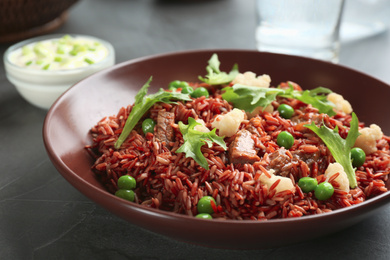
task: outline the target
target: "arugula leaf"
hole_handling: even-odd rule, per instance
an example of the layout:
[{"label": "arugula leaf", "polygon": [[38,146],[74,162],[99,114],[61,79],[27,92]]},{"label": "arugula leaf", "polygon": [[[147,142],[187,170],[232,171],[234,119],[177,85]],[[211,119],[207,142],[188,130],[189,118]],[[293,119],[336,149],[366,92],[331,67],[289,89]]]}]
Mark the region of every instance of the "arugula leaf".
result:
[{"label": "arugula leaf", "polygon": [[355,113],[352,113],[352,119],[349,131],[346,139],[343,139],[338,133],[338,126],[333,130],[325,126],[317,127],[313,121],[310,125],[304,125],[308,128],[314,132],[325,144],[332,154],[336,161],[342,165],[348,177],[350,188],[356,188],[357,184],[354,167],[353,169],[352,165],[351,156],[351,151],[359,134],[358,127],[358,119]]},{"label": "arugula leaf", "polygon": [[176,153],[180,153],[182,152],[186,154],[186,158],[190,157],[194,159],[200,166],[207,170],[209,169],[207,161],[201,151],[202,146],[207,143],[208,147],[211,147],[213,142],[215,142],[226,150],[227,148],[223,138],[216,135],[216,130],[215,128],[209,132],[203,132],[195,130],[194,127],[197,125],[201,125],[200,123],[196,122],[194,118],[190,117],[188,119],[188,126],[179,121],[179,129],[183,135],[184,143],[180,148],[176,150]]},{"label": "arugula leaf", "polygon": [[333,110],[334,104],[327,100],[325,94],[331,93],[332,91],[326,88],[320,87],[310,90],[300,91],[294,90],[291,84],[289,89],[273,88],[266,88],[254,86],[249,86],[238,84],[236,84],[231,87],[224,88],[225,93],[222,94],[222,98],[229,102],[233,103],[234,107],[244,110],[247,112],[252,112],[256,108],[260,106],[264,108],[275,100],[277,96],[288,98],[298,99],[304,103],[309,104],[318,109],[320,113],[325,113],[331,116],[336,114]]},{"label": "arugula leaf", "polygon": [[178,92],[168,92],[161,89],[156,93],[146,96],[152,77],[150,77],[148,81],[142,87],[135,97],[135,102],[131,111],[127,119],[124,127],[118,139],[114,145],[116,149],[119,149],[122,144],[126,139],[132,130],[145,113],[157,102],[174,103],[172,100],[178,100],[191,101],[189,94],[185,94]]},{"label": "arugula leaf", "polygon": [[[310,95],[314,96],[320,94],[329,94],[333,92],[330,89],[322,87],[318,87],[311,90],[308,90],[310,94]],[[293,89],[293,87],[290,83],[290,89]]]},{"label": "arugula leaf", "polygon": [[299,100],[304,103],[309,104],[318,109],[320,114],[321,113],[325,113],[329,115],[330,116],[332,116],[336,114],[334,110],[332,109],[336,106],[333,103],[327,100],[326,94],[332,93],[333,92],[329,89],[322,87],[318,87],[314,89],[311,90],[299,91],[293,89],[292,85],[291,84],[289,89],[285,91],[285,94],[281,94],[280,96],[288,98],[291,98]]},{"label": "arugula leaf", "polygon": [[208,62],[208,66],[206,68],[207,73],[209,73],[204,78],[200,76],[198,78],[202,81],[211,85],[217,85],[226,84],[232,81],[238,74],[239,73],[237,64],[234,64],[233,68],[232,69],[229,73],[223,72],[221,72],[219,66],[220,66],[220,62],[218,58],[218,55],[214,53]]},{"label": "arugula leaf", "polygon": [[227,101],[232,103],[234,107],[244,110],[248,112],[252,112],[256,108],[260,106],[264,108],[275,100],[278,94],[284,93],[284,90],[275,88],[266,88],[254,86],[249,86],[238,84],[236,84],[231,87],[226,87],[222,89],[226,92],[222,94],[222,98]]}]

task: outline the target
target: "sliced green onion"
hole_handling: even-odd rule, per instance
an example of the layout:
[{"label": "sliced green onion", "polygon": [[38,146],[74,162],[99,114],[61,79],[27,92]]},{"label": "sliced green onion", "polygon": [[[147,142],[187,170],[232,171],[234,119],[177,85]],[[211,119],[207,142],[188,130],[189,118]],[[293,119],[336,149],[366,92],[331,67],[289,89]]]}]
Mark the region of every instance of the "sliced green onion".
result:
[{"label": "sliced green onion", "polygon": [[71,54],[69,55],[76,56],[79,52],[83,52],[87,50],[87,47],[84,45],[76,44],[76,46],[75,44],[73,48],[69,53]]},{"label": "sliced green onion", "polygon": [[46,64],[42,69],[44,70],[48,70],[50,66],[50,64]]},{"label": "sliced green onion", "polygon": [[63,60],[62,57],[57,56],[57,57],[54,58],[54,61],[57,62],[61,62]]},{"label": "sliced green onion", "polygon": [[73,50],[69,52],[70,55],[75,56],[79,53],[75,50]]},{"label": "sliced green onion", "polygon": [[65,51],[64,46],[60,45],[60,47],[59,45],[56,51],[57,54],[65,54]]},{"label": "sliced green onion", "polygon": [[80,51],[79,45],[75,45],[71,51],[68,53],[71,54],[69,55],[76,56]]},{"label": "sliced green onion", "polygon": [[32,61],[29,61],[24,64],[27,66],[28,66],[32,64]]},{"label": "sliced green onion", "polygon": [[94,61],[88,58],[86,58],[83,60],[89,64],[94,64]]},{"label": "sliced green onion", "polygon": [[22,49],[22,55],[28,55],[32,53],[32,51],[28,46],[24,46]]},{"label": "sliced green onion", "polygon": [[40,57],[45,57],[49,56],[49,51],[41,44],[43,43],[37,43],[34,47],[33,49],[36,54]]},{"label": "sliced green onion", "polygon": [[72,38],[72,36],[71,36],[67,34],[68,35],[64,35],[62,38],[62,39],[67,40],[71,40]]}]

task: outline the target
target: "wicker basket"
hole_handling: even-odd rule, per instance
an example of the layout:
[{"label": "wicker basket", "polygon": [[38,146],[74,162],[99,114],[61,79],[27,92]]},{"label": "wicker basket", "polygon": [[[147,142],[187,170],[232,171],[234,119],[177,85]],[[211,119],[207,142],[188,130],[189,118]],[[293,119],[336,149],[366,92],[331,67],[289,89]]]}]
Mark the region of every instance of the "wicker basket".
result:
[{"label": "wicker basket", "polygon": [[53,31],[63,24],[67,18],[67,10],[79,0],[0,0],[0,42],[8,42],[17,41]]}]

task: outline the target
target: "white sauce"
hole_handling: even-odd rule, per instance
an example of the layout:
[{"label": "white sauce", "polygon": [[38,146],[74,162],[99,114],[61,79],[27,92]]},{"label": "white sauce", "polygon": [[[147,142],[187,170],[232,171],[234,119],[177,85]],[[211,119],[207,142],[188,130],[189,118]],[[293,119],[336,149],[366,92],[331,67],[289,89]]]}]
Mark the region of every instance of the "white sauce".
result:
[{"label": "white sauce", "polygon": [[38,70],[66,70],[84,67],[97,63],[107,57],[108,53],[107,47],[95,40],[89,38],[81,37],[74,38],[68,35],[66,35],[61,38],[44,40],[45,41],[36,42],[26,45],[12,52],[9,56],[10,62],[21,67],[25,67]]}]

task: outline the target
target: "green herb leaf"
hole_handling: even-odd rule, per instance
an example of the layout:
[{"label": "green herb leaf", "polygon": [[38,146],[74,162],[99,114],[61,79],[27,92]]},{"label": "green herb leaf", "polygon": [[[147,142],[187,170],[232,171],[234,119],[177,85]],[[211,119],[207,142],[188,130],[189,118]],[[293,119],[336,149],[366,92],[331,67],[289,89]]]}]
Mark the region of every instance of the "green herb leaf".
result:
[{"label": "green herb leaf", "polygon": [[321,87],[316,88],[312,90],[299,91],[292,88],[291,85],[289,89],[273,88],[266,88],[254,86],[249,86],[238,84],[236,84],[231,87],[227,87],[223,89],[225,92],[222,96],[222,98],[231,103],[237,108],[244,110],[247,112],[252,112],[256,108],[260,106],[264,108],[275,100],[277,96],[281,96],[281,97],[297,99],[318,109],[320,113],[325,113],[331,116],[336,114],[333,109],[334,104],[328,101],[325,94],[331,93],[331,90]]},{"label": "green herb leaf", "polygon": [[333,109],[335,105],[331,102],[327,100],[327,94],[332,93],[332,91],[326,88],[322,87],[318,87],[314,89],[310,90],[300,91],[294,90],[292,86],[290,84],[290,89],[286,90],[284,94],[279,95],[287,98],[291,98],[299,100],[304,103],[309,104],[318,109],[320,114],[321,113],[325,113],[329,115],[330,116],[332,116],[336,114],[334,110]]},{"label": "green herb leaf", "polygon": [[208,60],[208,65],[206,68],[206,70],[208,74],[204,78],[200,76],[199,77],[200,80],[211,85],[218,85],[230,83],[238,74],[239,73],[237,64],[234,65],[232,69],[229,73],[223,72],[221,72],[219,66],[220,66],[220,62],[217,54],[213,54],[209,61]]},{"label": "green herb leaf", "polygon": [[142,87],[135,97],[135,102],[126,122],[121,134],[115,144],[115,148],[119,149],[122,144],[126,139],[138,122],[147,111],[157,102],[170,103],[175,103],[171,100],[177,100],[190,101],[192,100],[188,94],[183,94],[179,92],[168,92],[161,89],[156,93],[146,96],[152,77],[150,77],[148,81]]},{"label": "green herb leaf", "polygon": [[200,166],[207,170],[209,169],[207,161],[201,151],[201,147],[207,143],[208,147],[211,147],[213,142],[218,144],[226,150],[227,148],[223,138],[216,135],[216,131],[215,127],[211,132],[203,132],[195,130],[194,127],[197,125],[201,125],[200,123],[196,122],[194,118],[190,117],[188,119],[188,126],[179,121],[179,128],[183,136],[184,142],[182,146],[175,152],[180,153],[182,152],[186,154],[186,158],[190,157],[194,159]]},{"label": "green herb leaf", "polygon": [[238,84],[233,85],[235,86],[224,88],[225,93],[222,94],[222,98],[229,102],[231,102],[235,108],[238,108],[246,111],[247,112],[252,112],[256,108],[260,106],[264,108],[277,98],[275,97],[279,94],[284,93],[283,89],[271,88],[265,88],[253,86],[249,86]]},{"label": "green herb leaf", "polygon": [[317,127],[313,121],[310,125],[304,125],[308,128],[314,132],[325,144],[330,151],[336,161],[342,165],[348,177],[350,187],[354,189],[357,185],[355,171],[353,168],[351,160],[351,150],[353,147],[356,140],[359,135],[358,126],[358,119],[355,113],[352,113],[352,119],[349,130],[347,138],[343,139],[338,133],[338,129],[337,127],[333,130],[325,126]]}]

